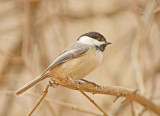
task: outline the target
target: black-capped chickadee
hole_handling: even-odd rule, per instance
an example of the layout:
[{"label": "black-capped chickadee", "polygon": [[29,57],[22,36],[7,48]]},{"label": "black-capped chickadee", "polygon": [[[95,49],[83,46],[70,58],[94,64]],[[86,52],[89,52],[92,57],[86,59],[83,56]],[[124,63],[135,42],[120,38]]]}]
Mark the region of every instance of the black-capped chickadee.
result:
[{"label": "black-capped chickadee", "polygon": [[41,81],[49,77],[53,77],[51,78],[57,77],[66,78],[64,77],[70,76],[75,78],[78,79],[78,80],[83,78],[100,64],[102,60],[103,55],[102,53],[107,45],[112,44],[109,42],[107,42],[104,36],[97,32],[89,32],[80,36],[75,43],[70,46],[56,59],[53,62],[41,75],[32,80],[27,84],[25,86],[21,88],[17,91],[15,93],[17,96],[22,94],[35,85]]}]

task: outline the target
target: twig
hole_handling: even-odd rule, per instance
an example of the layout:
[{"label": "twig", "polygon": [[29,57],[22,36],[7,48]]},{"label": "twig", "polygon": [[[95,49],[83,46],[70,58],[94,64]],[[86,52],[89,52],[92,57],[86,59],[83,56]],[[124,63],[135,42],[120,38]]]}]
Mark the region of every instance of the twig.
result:
[{"label": "twig", "polygon": [[79,90],[86,98],[90,100],[90,102],[92,102],[104,115],[105,116],[109,116],[106,114],[107,113],[103,111],[91,98],[82,91]]},{"label": "twig", "polygon": [[131,110],[132,116],[135,116],[134,108],[133,103],[134,102],[130,101],[131,106]]},{"label": "twig", "polygon": [[50,86],[50,84],[48,84],[45,89],[44,92],[44,93],[36,104],[33,108],[28,115],[28,116],[32,116],[31,115],[40,104],[47,94],[48,93],[48,89]]},{"label": "twig", "polygon": [[111,95],[119,97],[122,96],[129,100],[134,101],[140,104],[149,110],[150,110],[155,113],[159,115],[160,115],[160,107],[159,107],[151,101],[138,93],[136,89],[136,92],[135,90],[121,87],[113,86],[106,86],[96,85],[94,84],[81,82],[81,83],[75,81],[70,78],[71,79],[65,79],[57,77],[56,79],[57,83],[58,83],[62,86],[75,90],[81,90],[79,91],[89,92],[95,94],[102,94]]}]

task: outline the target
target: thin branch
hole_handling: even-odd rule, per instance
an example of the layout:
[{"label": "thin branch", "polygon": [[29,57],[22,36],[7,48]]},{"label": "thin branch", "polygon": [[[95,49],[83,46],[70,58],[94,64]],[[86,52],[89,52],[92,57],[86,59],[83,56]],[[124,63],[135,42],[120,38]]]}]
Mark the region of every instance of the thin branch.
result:
[{"label": "thin branch", "polygon": [[132,116],[135,116],[134,106],[132,101],[130,101],[131,106],[131,110]]},{"label": "thin branch", "polygon": [[36,104],[33,108],[28,115],[29,116],[33,115],[32,114],[35,110],[40,104],[47,94],[48,93],[48,89],[50,86],[50,84],[48,84],[45,89],[44,92],[44,93]]},{"label": "thin branch", "polygon": [[[73,110],[80,111],[78,112],[83,112],[89,114],[99,116],[103,116],[103,114],[99,113],[96,112],[90,109],[77,105],[76,105],[69,103],[64,102],[56,100],[51,99],[53,98],[45,97],[44,99],[45,101],[50,103],[59,105],[70,108]],[[38,97],[38,98],[42,96],[36,94],[26,93],[25,96]],[[9,93],[7,92],[8,93],[4,92],[4,94],[8,94],[6,95],[10,94],[10,92]],[[14,92],[11,93],[12,95]]]},{"label": "thin branch", "polygon": [[61,85],[62,86],[75,90],[81,90],[79,91],[89,92],[95,94],[101,94],[112,95],[118,97],[124,97],[129,100],[132,101],[134,101],[140,104],[149,110],[159,115],[160,115],[160,107],[159,107],[151,101],[138,93],[137,90],[120,87],[114,86],[103,86],[90,83],[83,82],[79,82],[75,81],[71,78],[67,78],[65,79],[57,77],[56,78],[52,78],[52,80],[55,80],[56,79],[57,83]]},{"label": "thin branch", "polygon": [[86,98],[90,100],[90,102],[92,102],[104,115],[105,116],[109,116],[106,114],[107,113],[103,111],[91,98],[82,91],[79,90]]}]

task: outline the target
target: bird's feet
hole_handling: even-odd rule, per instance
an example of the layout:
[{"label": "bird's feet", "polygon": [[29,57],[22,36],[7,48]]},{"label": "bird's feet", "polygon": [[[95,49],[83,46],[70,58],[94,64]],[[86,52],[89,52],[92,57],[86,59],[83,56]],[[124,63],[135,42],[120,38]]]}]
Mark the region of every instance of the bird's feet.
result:
[{"label": "bird's feet", "polygon": [[59,84],[54,80],[50,80],[49,83],[50,87],[54,87],[54,88],[58,86]]}]

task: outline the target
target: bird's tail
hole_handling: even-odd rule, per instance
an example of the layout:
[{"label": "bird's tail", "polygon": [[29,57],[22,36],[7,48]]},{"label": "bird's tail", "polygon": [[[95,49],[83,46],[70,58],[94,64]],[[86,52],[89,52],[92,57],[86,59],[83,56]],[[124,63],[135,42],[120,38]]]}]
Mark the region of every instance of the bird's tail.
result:
[{"label": "bird's tail", "polygon": [[40,82],[41,81],[45,79],[47,75],[41,75],[39,76],[38,76],[34,79],[32,80],[21,88],[14,93],[16,96],[22,95],[29,89]]}]

